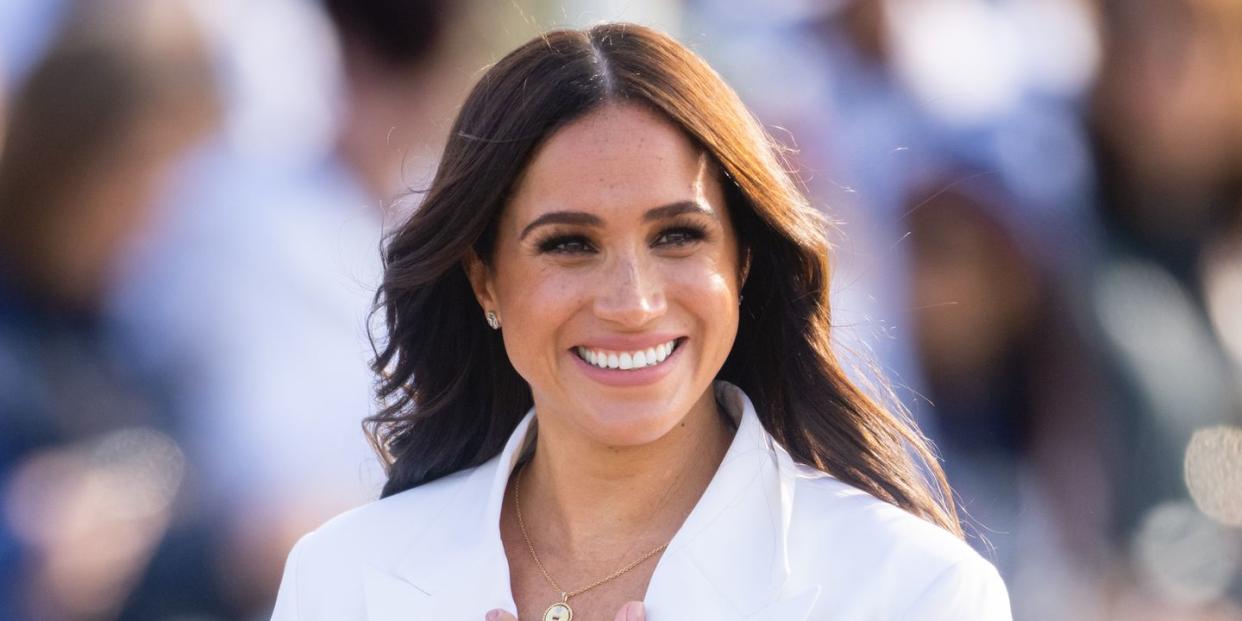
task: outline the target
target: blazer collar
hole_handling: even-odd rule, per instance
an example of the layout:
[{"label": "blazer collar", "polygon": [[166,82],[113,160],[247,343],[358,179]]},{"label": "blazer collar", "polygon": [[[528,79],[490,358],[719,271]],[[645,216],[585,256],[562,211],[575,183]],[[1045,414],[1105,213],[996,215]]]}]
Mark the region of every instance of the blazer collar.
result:
[{"label": "blazer collar", "polygon": [[[787,544],[796,470],[790,456],[765,432],[748,397],[738,388],[724,381],[715,384],[717,398],[739,426],[716,474],[658,562],[644,601],[651,619],[706,618],[729,620],[804,620],[820,595],[818,585],[792,594],[785,588],[789,572]],[[490,608],[514,609],[508,566],[499,531],[501,504],[510,474],[535,435],[533,408],[518,424],[499,456],[470,471],[457,474],[466,478],[452,498],[390,566],[368,568],[363,576],[368,619],[379,621],[432,618],[465,619],[479,617]]]}]

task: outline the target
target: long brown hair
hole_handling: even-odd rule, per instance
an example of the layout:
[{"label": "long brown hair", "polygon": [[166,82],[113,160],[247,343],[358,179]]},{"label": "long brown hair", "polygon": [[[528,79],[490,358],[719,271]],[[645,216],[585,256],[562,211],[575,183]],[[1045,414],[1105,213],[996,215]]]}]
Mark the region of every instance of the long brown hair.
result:
[{"label": "long brown hair", "polygon": [[501,338],[487,327],[462,263],[472,249],[485,263],[491,259],[498,220],[513,186],[538,146],[561,126],[608,102],[629,102],[659,111],[710,154],[723,171],[727,206],[750,262],[735,344],[718,377],[738,385],[753,401],[764,428],[797,459],[962,536],[947,482],[931,449],[907,416],[872,399],[847,378],[830,345],[828,241],[823,217],[809,204],[783,166],[774,143],[734,93],[702,59],[666,35],[633,24],[604,24],[585,31],[561,30],[542,35],[509,54],[486,72],[468,97],[452,129],[440,166],[421,206],[389,239],[384,256],[386,270],[376,303],[386,318],[387,339],[372,365],[380,377],[377,393],[386,406],[366,422],[366,430],[387,464],[388,477],[384,497],[482,463],[497,455],[532,401],[529,387],[509,363]]}]

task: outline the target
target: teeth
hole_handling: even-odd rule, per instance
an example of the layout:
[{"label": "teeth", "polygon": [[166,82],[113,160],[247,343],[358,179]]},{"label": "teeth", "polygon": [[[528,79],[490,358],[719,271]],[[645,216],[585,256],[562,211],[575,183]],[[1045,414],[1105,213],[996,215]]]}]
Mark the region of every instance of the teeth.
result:
[{"label": "teeth", "polygon": [[677,344],[674,340],[657,346],[632,352],[617,352],[589,349],[579,346],[575,350],[578,356],[592,365],[602,368],[627,370],[644,368],[662,363],[672,352]]}]

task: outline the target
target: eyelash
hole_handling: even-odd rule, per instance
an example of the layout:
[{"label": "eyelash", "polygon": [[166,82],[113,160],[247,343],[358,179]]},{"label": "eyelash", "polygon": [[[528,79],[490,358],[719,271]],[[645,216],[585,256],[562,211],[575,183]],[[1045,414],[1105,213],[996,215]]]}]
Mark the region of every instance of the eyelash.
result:
[{"label": "eyelash", "polygon": [[[587,236],[578,234],[561,235],[553,234],[537,243],[539,253],[569,255],[580,254],[593,251],[592,243]],[[682,247],[707,238],[707,231],[702,227],[696,224],[685,223],[670,226],[660,231],[655,243],[666,236],[677,235],[682,237],[677,241],[666,242],[675,247]],[[577,245],[574,249],[566,248],[571,244]]]}]

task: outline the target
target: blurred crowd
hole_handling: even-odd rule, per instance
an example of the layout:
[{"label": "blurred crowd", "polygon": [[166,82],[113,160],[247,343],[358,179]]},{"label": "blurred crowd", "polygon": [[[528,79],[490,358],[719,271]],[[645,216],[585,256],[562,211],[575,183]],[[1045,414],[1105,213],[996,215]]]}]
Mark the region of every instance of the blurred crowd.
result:
[{"label": "blurred crowd", "polygon": [[483,68],[542,29],[612,20],[645,22],[673,33],[707,58],[749,103],[832,226],[834,336],[856,379],[917,419],[942,454],[973,544],[1002,570],[1018,620],[1242,620],[1242,4],[1232,0],[513,0],[4,0],[0,5],[0,449],[0,620],[266,619],[286,555],[296,538],[336,513],[375,498],[384,477],[360,424],[372,410],[372,312],[383,234],[419,203],[460,100]]}]

